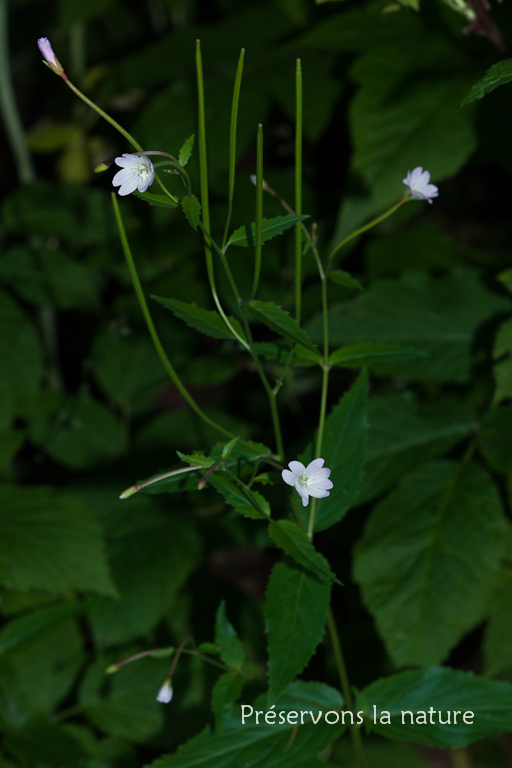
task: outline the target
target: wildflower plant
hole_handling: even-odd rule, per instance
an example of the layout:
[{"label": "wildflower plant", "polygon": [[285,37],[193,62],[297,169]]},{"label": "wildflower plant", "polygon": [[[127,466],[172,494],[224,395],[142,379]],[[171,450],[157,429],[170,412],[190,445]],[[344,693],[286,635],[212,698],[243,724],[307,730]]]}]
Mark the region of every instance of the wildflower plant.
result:
[{"label": "wildflower plant", "polygon": [[[336,612],[336,592],[343,589],[335,567],[323,554],[321,533],[343,525],[348,511],[385,489],[367,451],[369,408],[376,426],[380,414],[369,406],[369,371],[390,364],[420,366],[429,350],[358,337],[372,300],[363,298],[356,313],[337,314],[328,297],[333,286],[362,292],[363,286],[338,263],[357,238],[393,216],[407,204],[432,203],[440,192],[421,165],[386,181],[395,196],[388,209],[338,235],[332,245],[304,208],[302,182],[303,64],[295,62],[294,199],[288,201],[264,178],[264,125],[255,125],[254,221],[237,221],[235,211],[237,127],[246,52],[242,49],[234,75],[229,137],[229,164],[224,218],[220,223],[211,216],[208,168],[206,102],[201,45],[196,43],[198,122],[196,135],[185,137],[181,147],[145,148],[111,117],[71,83],[46,37],[37,41],[46,63],[76,94],[125,138],[132,150],[99,165],[96,171],[113,174],[112,208],[131,281],[154,348],[170,380],[199,420],[219,437],[216,443],[179,455],[179,463],[147,478],[132,478],[119,503],[135,495],[215,491],[225,506],[250,522],[256,535],[265,535],[279,553],[268,581],[265,597],[266,673],[255,672],[222,602],[217,611],[212,643],[186,638],[178,648],[147,649],[107,668],[116,675],[156,659],[172,658],[171,670],[155,689],[154,696],[171,713],[185,693],[173,682],[180,657],[189,656],[219,673],[212,690],[213,729],[204,731],[158,761],[161,768],[230,766],[321,766],[321,756],[332,755],[336,766],[336,744],[349,734],[353,765],[366,768],[365,734],[375,732],[387,739],[457,749],[511,728],[512,685],[439,665],[452,646],[482,613],[484,597],[472,614],[437,631],[439,608],[433,588],[408,586],[411,570],[448,569],[443,535],[464,513],[479,515],[477,499],[486,498],[485,513],[494,521],[475,560],[463,559],[464,592],[478,569],[486,570],[488,598],[498,569],[488,561],[507,531],[496,494],[488,486],[484,469],[471,466],[472,447],[461,464],[429,461],[438,453],[425,451],[426,464],[412,465],[402,484],[376,508],[356,553],[355,574],[395,665],[409,667],[355,689],[343,655],[343,617]],[[234,431],[229,423],[208,413],[185,383],[155,325],[154,314],[163,306],[188,326],[233,350],[260,384],[259,418],[271,424],[272,440],[265,444]],[[184,216],[202,246],[212,309],[174,296],[147,296],[140,276],[144,255],[131,245],[124,198],[132,194],[143,204]],[[297,419],[298,439],[292,440],[283,428],[282,406],[289,383],[306,370],[318,387],[315,432],[304,434]],[[262,294],[261,277],[265,267],[265,243],[276,237],[293,237],[293,271],[289,285],[280,286],[284,306]],[[440,545],[425,560],[421,542],[410,561],[400,557],[406,542],[419,536],[435,507]],[[252,263],[250,284],[239,282],[234,264],[236,249],[243,249]],[[412,301],[426,293],[426,280],[415,275],[401,286]],[[434,638],[422,636],[415,610],[429,613]],[[322,310],[315,318],[309,317],[304,299],[315,292]],[[280,202],[283,212],[269,218],[265,216],[266,195]],[[343,391],[332,387],[332,372],[341,368],[347,372]],[[396,448],[399,459],[390,469],[398,480],[409,459]],[[459,485],[467,503],[462,511],[447,490]],[[189,161],[199,164],[199,185],[195,188],[187,170]],[[456,729],[446,718],[455,711],[468,714]],[[394,311],[391,292],[383,312],[383,326]],[[307,667],[322,646],[331,668],[317,661]],[[337,324],[350,323],[353,338],[346,342]],[[391,541],[386,557],[378,555],[383,541]],[[403,618],[403,632],[397,632],[397,615]]]}]

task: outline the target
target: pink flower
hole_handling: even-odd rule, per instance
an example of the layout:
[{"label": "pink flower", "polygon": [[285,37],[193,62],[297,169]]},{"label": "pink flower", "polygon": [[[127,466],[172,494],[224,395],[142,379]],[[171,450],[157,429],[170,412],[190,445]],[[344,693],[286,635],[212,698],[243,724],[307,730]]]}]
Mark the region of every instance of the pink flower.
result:
[{"label": "pink flower", "polygon": [[38,39],[38,47],[45,60],[45,62],[52,71],[60,76],[66,77],[62,66],[55,55],[51,44],[48,38],[44,37]]},{"label": "pink flower", "polygon": [[422,167],[416,167],[413,171],[409,171],[403,181],[407,189],[407,193],[411,195],[413,199],[426,200],[431,204],[433,198],[438,196],[438,187],[429,183],[430,179],[430,174],[427,170],[423,171]]}]

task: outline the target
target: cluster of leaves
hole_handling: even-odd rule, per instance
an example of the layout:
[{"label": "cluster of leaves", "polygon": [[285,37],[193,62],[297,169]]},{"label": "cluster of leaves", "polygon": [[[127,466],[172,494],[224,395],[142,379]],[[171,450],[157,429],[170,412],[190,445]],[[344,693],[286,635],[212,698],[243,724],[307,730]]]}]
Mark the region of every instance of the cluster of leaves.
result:
[{"label": "cluster of leaves", "polygon": [[[38,29],[21,41],[24,2],[10,3],[13,46],[22,52],[12,68],[31,126],[27,139],[43,179],[9,189],[1,207],[0,310],[0,590],[0,768],[74,765],[80,768],[227,766],[303,767],[354,765],[347,723],[241,722],[240,700],[257,710],[324,714],[346,706],[337,689],[333,650],[323,639],[331,603],[367,733],[368,765],[427,768],[427,758],[410,744],[456,748],[512,730],[510,477],[512,472],[512,340],[507,208],[495,190],[510,183],[508,80],[510,68],[484,39],[460,36],[461,18],[442,4],[405,2],[392,14],[386,1],[319,4],[281,0],[224,3],[208,13],[191,4],[154,3],[151,17],[111,0],[72,3],[31,3],[53,28],[52,41],[63,64],[69,39],[74,75],[96,102],[123,117],[131,110],[131,130],[144,147],[181,151],[197,190],[197,163],[186,138],[197,131],[192,39],[201,37],[205,66],[212,219],[223,223],[233,72],[241,45],[248,49],[238,124],[238,177],[228,258],[244,295],[250,294],[254,230],[253,152],[257,123],[266,125],[265,178],[284,198],[293,199],[294,58],[300,55],[304,77],[305,223],[316,221],[324,250],[399,199],[405,172],[422,163],[442,190],[433,207],[412,203],[346,252],[344,269],[330,273],[330,389],[322,453],[335,484],[330,496],[318,505],[314,546],[290,515],[288,490],[275,469],[264,462],[274,450],[267,405],[250,362],[211,306],[197,227],[200,209],[192,195],[179,208],[129,201],[128,234],[164,345],[204,412],[240,440],[226,444],[177,398],[146,334],[122,259],[109,200],[109,180],[91,179],[90,167],[127,150],[42,67],[36,71]],[[246,305],[269,378],[283,380],[279,395],[288,459],[312,460],[321,375],[323,330],[315,266],[309,251],[304,254],[303,326],[291,318],[292,216],[285,217],[277,199],[265,198],[264,261],[258,297]],[[473,725],[401,724],[400,711],[429,711],[474,711]],[[175,699],[167,708],[155,701],[175,647],[190,635],[174,675]],[[502,747],[497,739],[482,759],[475,748],[475,765],[500,765]],[[167,648],[123,667],[106,677],[106,667],[152,648]],[[505,32],[512,30],[511,10],[501,6],[494,15]],[[219,271],[218,286],[232,315],[238,310]],[[201,492],[196,485],[219,460],[229,472],[216,468]],[[139,491],[120,501],[119,492],[135,480]],[[285,373],[292,349],[294,373]],[[169,467],[191,470],[169,476]],[[142,478],[162,473],[145,487]]]}]

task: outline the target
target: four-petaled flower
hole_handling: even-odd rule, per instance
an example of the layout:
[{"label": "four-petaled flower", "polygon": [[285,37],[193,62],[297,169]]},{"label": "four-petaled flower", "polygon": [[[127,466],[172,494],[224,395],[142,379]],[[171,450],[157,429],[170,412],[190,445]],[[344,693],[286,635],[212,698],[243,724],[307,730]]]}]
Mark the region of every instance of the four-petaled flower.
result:
[{"label": "four-petaled flower", "polygon": [[413,171],[409,171],[403,181],[406,186],[408,194],[412,195],[412,199],[426,200],[431,204],[433,198],[438,196],[438,187],[429,183],[430,179],[430,174],[427,170],[423,171],[422,167],[416,167]]},{"label": "four-petaled flower", "polygon": [[120,187],[118,191],[119,195],[124,196],[132,193],[136,190],[143,194],[153,182],[155,178],[154,166],[147,156],[143,154],[132,154],[126,153],[122,157],[115,158],[115,163],[123,169],[114,176],[112,184]]},{"label": "four-petaled flower", "polygon": [[163,703],[168,703],[172,700],[173,694],[173,689],[170,680],[166,678],[166,680],[160,689],[157,696],[157,701]]},{"label": "four-petaled flower", "polygon": [[60,76],[64,76],[65,80],[64,70],[54,52],[51,44],[48,38],[42,37],[37,40],[39,49],[49,67],[52,71]]},{"label": "four-petaled flower", "polygon": [[324,458],[317,458],[310,462],[306,468],[300,461],[291,461],[288,465],[289,469],[282,470],[282,478],[289,485],[294,487],[301,497],[303,506],[307,506],[309,501],[309,496],[316,498],[323,498],[329,496],[333,485],[332,481],[328,479],[330,474],[331,470],[323,467],[324,462]]}]

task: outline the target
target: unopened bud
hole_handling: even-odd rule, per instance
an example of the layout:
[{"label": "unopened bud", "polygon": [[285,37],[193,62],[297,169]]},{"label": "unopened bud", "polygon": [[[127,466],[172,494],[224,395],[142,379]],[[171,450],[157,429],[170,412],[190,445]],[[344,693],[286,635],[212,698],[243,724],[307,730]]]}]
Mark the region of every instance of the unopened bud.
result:
[{"label": "unopened bud", "polygon": [[67,79],[63,68],[53,51],[52,46],[48,38],[44,37],[38,39],[38,46],[40,51],[44,58],[46,64],[54,73],[66,79]]}]

